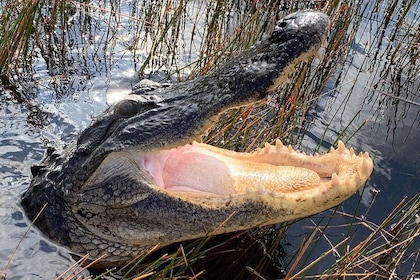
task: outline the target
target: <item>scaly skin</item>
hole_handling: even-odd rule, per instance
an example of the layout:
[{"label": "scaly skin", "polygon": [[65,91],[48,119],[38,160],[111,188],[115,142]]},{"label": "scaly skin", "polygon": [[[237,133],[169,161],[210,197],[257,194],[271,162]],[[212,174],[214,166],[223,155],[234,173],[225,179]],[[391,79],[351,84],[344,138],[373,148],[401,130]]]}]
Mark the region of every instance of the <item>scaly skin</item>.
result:
[{"label": "scaly skin", "polygon": [[92,259],[106,255],[101,264],[105,266],[121,265],[158,244],[163,245],[204,236],[225,222],[217,233],[230,232],[307,216],[335,206],[353,194],[368,178],[372,171],[372,161],[366,153],[357,156],[340,142],[337,149],[321,156],[309,156],[296,152],[277,141],[273,147],[269,145],[252,153],[238,153],[195,142],[209,128],[220,113],[231,107],[242,105],[264,98],[284,80],[295,64],[315,54],[325,39],[329,28],[329,19],[323,14],[311,10],[290,15],[280,22],[274,33],[266,40],[248,50],[241,53],[215,71],[194,80],[168,86],[156,85],[135,89],[132,95],[110,108],[81,134],[77,142],[68,146],[66,154],[60,156],[50,149],[40,166],[34,167],[32,184],[23,196],[22,204],[30,218],[34,218],[43,206],[48,203],[35,224],[54,240],[68,247],[76,254],[89,254]]}]

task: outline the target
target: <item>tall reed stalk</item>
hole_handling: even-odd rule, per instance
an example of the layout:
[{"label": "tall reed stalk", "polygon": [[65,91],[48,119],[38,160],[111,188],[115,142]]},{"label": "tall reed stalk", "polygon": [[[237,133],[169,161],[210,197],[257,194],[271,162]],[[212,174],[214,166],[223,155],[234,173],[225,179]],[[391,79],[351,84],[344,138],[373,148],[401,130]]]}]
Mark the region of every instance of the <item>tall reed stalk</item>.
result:
[{"label": "tall reed stalk", "polygon": [[[205,139],[206,142],[236,150],[248,151],[279,138],[290,144],[299,143],[308,125],[308,111],[324,91],[324,87],[334,74],[337,85],[347,75],[346,60],[357,35],[364,20],[379,23],[377,34],[371,34],[371,44],[365,48],[369,54],[361,71],[371,71],[380,77],[372,88],[383,91],[390,100],[400,100],[412,105],[418,105],[412,96],[418,96],[420,89],[414,89],[414,95],[399,95],[411,91],[420,71],[419,65],[420,35],[419,19],[412,11],[419,11],[419,2],[394,0],[383,1],[312,1],[239,1],[230,0],[216,1],[169,0],[122,2],[118,0],[83,2],[72,0],[57,1],[51,0],[16,1],[0,0],[0,74],[19,85],[27,77],[22,73],[33,73],[32,64],[36,59],[44,59],[52,79],[69,75],[90,75],[91,68],[99,69],[122,52],[128,52],[141,77],[152,76],[157,72],[162,80],[184,80],[212,71],[238,51],[249,47],[270,32],[278,19],[295,10],[309,8],[320,9],[330,16],[332,24],[328,44],[323,51],[323,57],[301,64],[287,82],[274,94],[254,105],[233,110],[223,115]],[[409,248],[419,240],[419,221],[420,194],[410,200],[401,202],[380,225],[373,224],[357,213],[343,213],[335,209],[324,213],[319,222],[314,223],[312,233],[288,263],[283,265],[284,275],[278,276],[290,279],[318,278],[391,279],[401,263],[411,257],[418,268],[420,252]],[[139,256],[139,260],[127,271],[106,271],[97,278],[116,273],[124,279],[199,279],[203,269],[197,264],[215,252],[221,256],[232,250],[242,251],[236,258],[246,261],[246,254],[252,254],[250,246],[241,241],[233,248],[225,247],[235,236],[206,247],[208,238],[177,248],[172,253],[150,252],[150,257]],[[276,226],[239,233],[240,240],[247,240],[248,244],[264,243],[266,253],[254,265],[237,263],[243,269],[235,275],[238,279],[246,277],[263,280],[270,259],[278,253],[278,245],[289,223]],[[347,227],[349,232],[334,244],[324,233],[330,227]],[[348,141],[365,123],[358,124],[356,130],[351,130],[352,124],[358,120],[355,115],[336,138]],[[352,234],[362,228],[369,230],[369,234],[355,247],[349,246]],[[319,256],[312,257],[321,239],[332,245],[330,250]],[[336,259],[330,267],[321,271],[314,270],[327,258],[332,256]],[[373,71],[387,57],[391,57],[380,72]],[[332,220],[345,217],[347,222],[340,225],[333,225]],[[96,34],[104,25],[107,29],[102,33]],[[92,55],[85,55],[91,48],[95,49]],[[121,11],[122,4],[131,12]],[[396,89],[391,92],[385,92],[386,88]],[[73,73],[82,64],[80,72]],[[74,49],[81,50],[74,55]],[[338,117],[338,110],[332,119]]]}]

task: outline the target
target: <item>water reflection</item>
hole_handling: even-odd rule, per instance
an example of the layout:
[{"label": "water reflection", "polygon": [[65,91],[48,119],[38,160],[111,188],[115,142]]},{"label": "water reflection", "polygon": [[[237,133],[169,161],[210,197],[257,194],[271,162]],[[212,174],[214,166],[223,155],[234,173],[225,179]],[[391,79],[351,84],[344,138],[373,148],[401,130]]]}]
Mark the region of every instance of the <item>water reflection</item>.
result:
[{"label": "water reflection", "polygon": [[[366,18],[360,26],[348,57],[341,67],[330,80],[316,105],[315,110],[311,114],[313,122],[302,146],[315,147],[321,143],[322,149],[327,147],[339,137],[349,141],[350,145],[369,152],[374,156],[375,166],[373,174],[361,195],[362,208],[358,207],[357,197],[352,197],[338,208],[339,213],[359,213],[363,225],[352,232],[351,227],[343,230],[340,225],[357,222],[339,215],[334,215],[334,219],[325,221],[327,213],[293,225],[290,230],[292,252],[298,250],[302,238],[302,232],[311,232],[315,225],[328,226],[316,248],[321,252],[329,250],[350,232],[351,237],[348,242],[351,248],[364,241],[363,236],[369,236],[374,230],[394,209],[398,203],[418,195],[420,190],[420,132],[419,128],[420,100],[419,49],[413,47],[405,34],[402,38],[399,29],[391,28],[385,24],[396,25],[396,20],[385,21],[381,20],[387,15],[367,10]],[[411,248],[411,261],[407,260],[407,265],[403,264],[396,272],[398,276],[405,278],[413,271],[418,271],[418,244]],[[418,27],[419,19],[418,14],[411,14],[409,24]],[[316,267],[314,273],[321,273],[329,267],[324,263]],[[337,261],[338,255],[334,258],[330,256],[332,262]],[[340,255],[344,252],[336,251]],[[412,261],[417,263],[413,267]]]},{"label": "water reflection", "polygon": [[[27,227],[28,223],[19,204],[20,194],[27,188],[30,181],[30,166],[41,160],[47,145],[62,150],[66,143],[70,143],[89,122],[107,107],[108,98],[118,99],[118,95],[124,95],[138,81],[137,72],[143,65],[161,32],[158,27],[166,18],[153,17],[152,1],[126,1],[118,5],[100,6],[96,9],[83,5],[70,8],[65,18],[67,29],[58,29],[54,36],[46,34],[37,43],[39,48],[33,50],[31,68],[17,74],[11,82],[2,80],[0,87],[0,245],[0,259],[3,264],[8,260]],[[310,152],[315,149],[323,150],[329,148],[339,137],[350,141],[350,145],[368,151],[375,156],[375,171],[363,193],[361,213],[369,213],[366,219],[379,224],[405,196],[412,197],[420,192],[420,134],[419,130],[420,98],[420,80],[418,76],[419,58],[419,45],[411,45],[408,37],[419,35],[392,27],[398,21],[391,18],[385,22],[386,12],[379,7],[369,6],[346,59],[331,78],[319,100],[309,113],[308,118],[311,122],[305,134],[302,148]],[[65,249],[51,243],[33,228],[24,240],[8,271],[9,279],[35,279],[54,278],[58,273],[67,269],[73,262]],[[170,45],[155,51],[150,68],[144,72],[159,72],[158,79],[180,80],[194,71],[186,65],[201,55],[202,37],[182,35],[181,42],[185,47],[183,52],[174,52]],[[289,255],[298,250],[302,240],[315,224],[332,213],[328,212],[293,225],[286,237],[286,250]],[[344,215],[336,215],[331,224],[338,227],[326,233],[331,243],[338,244],[347,229],[336,229],[341,225],[349,223],[349,218]],[[195,27],[204,25],[205,19],[204,15],[197,17],[185,17],[182,22],[188,32],[200,32]],[[372,232],[366,227],[359,227],[348,244],[356,245]],[[338,208],[338,212],[353,213],[360,197],[354,196]],[[418,25],[420,13],[413,12],[409,14],[407,28]],[[315,272],[321,273],[335,259],[332,254]],[[320,252],[331,250],[331,244],[325,241],[316,249]],[[191,15],[200,3],[195,1],[191,6],[183,7]],[[174,61],[175,70],[166,68],[163,64]],[[407,262],[403,269],[407,270],[411,263]],[[138,20],[141,15],[145,15],[143,20]],[[416,269],[420,270],[418,259]],[[129,16],[120,15],[127,12]]]}]

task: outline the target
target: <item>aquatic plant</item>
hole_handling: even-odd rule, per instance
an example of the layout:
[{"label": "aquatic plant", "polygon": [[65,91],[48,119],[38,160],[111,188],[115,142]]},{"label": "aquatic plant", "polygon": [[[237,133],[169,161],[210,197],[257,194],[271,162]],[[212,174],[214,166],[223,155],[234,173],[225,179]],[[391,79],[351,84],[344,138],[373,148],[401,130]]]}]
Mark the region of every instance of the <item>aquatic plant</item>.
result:
[{"label": "aquatic plant", "polygon": [[[299,145],[310,122],[308,111],[320,95],[327,94],[324,87],[328,81],[337,81],[332,91],[339,91],[343,86],[340,82],[346,75],[353,48],[357,46],[356,35],[364,34],[371,39],[363,51],[369,53],[359,71],[372,71],[372,80],[366,82],[366,90],[382,91],[392,117],[397,101],[418,106],[414,97],[420,95],[414,83],[419,76],[420,31],[418,13],[419,1],[314,1],[313,5],[305,1],[131,1],[127,3],[116,1],[107,2],[49,1],[18,1],[0,0],[0,74],[18,87],[23,87],[25,83],[38,83],[36,79],[27,77],[35,60],[42,59],[47,65],[52,83],[60,94],[69,94],[58,85],[73,75],[84,74],[88,80],[92,75],[92,64],[98,69],[108,68],[115,55],[129,56],[140,76],[164,80],[184,80],[210,71],[225,61],[238,50],[249,47],[272,29],[276,20],[292,11],[309,7],[322,10],[331,17],[332,25],[330,38],[321,58],[299,65],[298,69],[280,89],[281,95],[272,95],[265,101],[249,107],[232,110],[223,116],[206,137],[205,141],[235,150],[251,150],[264,143],[279,138],[290,144]],[[252,230],[209,243],[217,238],[212,236],[189,244],[177,245],[171,253],[151,250],[147,256],[141,256],[123,270],[112,269],[98,274],[97,280],[110,275],[126,279],[195,279],[204,274],[206,260],[236,252],[233,258],[241,259],[245,256],[249,262],[229,269],[237,278],[250,277],[266,279],[274,258],[281,259],[276,261],[278,277],[290,279],[315,278],[342,278],[346,277],[384,279],[397,275],[396,270],[410,260],[413,271],[406,271],[407,276],[415,276],[420,262],[420,253],[415,246],[419,244],[419,223],[420,193],[416,197],[402,201],[379,226],[369,221],[369,209],[361,215],[357,206],[354,213],[346,213],[337,208],[310,218],[312,230],[292,257],[281,251],[279,246],[292,223]],[[348,140],[367,122],[358,120],[357,115],[351,117],[335,140]],[[84,271],[76,265],[60,276],[65,279],[72,279]],[[359,28],[365,20],[375,22],[377,33],[370,34],[366,26]],[[340,228],[346,233],[334,242],[329,234]],[[356,247],[352,241],[357,232],[366,232]],[[324,241],[330,248],[319,256],[317,249]],[[251,245],[263,247],[265,253],[256,256]],[[121,5],[128,5],[129,14],[120,13]],[[337,110],[333,117],[338,119],[342,111]],[[242,36],[245,29],[248,36]]]},{"label": "aquatic plant", "polygon": [[[413,248],[420,237],[420,193],[414,197],[401,201],[380,225],[376,224],[367,219],[367,212],[363,214],[342,212],[335,209],[320,215],[316,215],[313,219],[313,229],[290,260],[284,267],[284,274],[278,274],[275,278],[290,279],[334,279],[348,277],[356,279],[363,278],[377,279],[404,278],[417,275],[416,266],[411,266],[411,271],[407,271],[405,276],[399,276],[397,272],[399,265],[411,258],[417,264],[420,260],[420,250]],[[254,262],[247,261],[242,271],[230,270],[229,263],[210,274],[210,278],[227,277],[234,279],[269,279],[265,274],[267,267],[274,264],[268,259],[278,253],[278,245],[290,224],[281,226],[271,227],[239,233],[232,235],[224,241],[219,241],[210,247],[206,245],[216,232],[210,233],[208,237],[188,244],[172,248],[171,253],[154,253],[156,248],[151,249],[148,253],[132,263],[121,269],[114,268],[103,272],[92,279],[101,279],[108,275],[118,275],[118,279],[199,279],[205,272],[206,267],[200,266],[200,262],[205,262],[206,258],[228,258],[232,251],[236,251],[235,257],[241,256],[247,259],[255,258]],[[59,279],[74,279],[85,269],[80,266],[87,259],[82,259],[67,271],[60,275]],[[261,240],[265,240],[266,250],[264,255],[256,255],[254,250],[245,250],[256,244],[262,247]],[[355,236],[357,232],[367,229],[366,233],[356,246],[350,246],[348,242]],[[321,271],[310,273],[327,258],[334,258],[335,262]],[[329,235],[337,230],[346,232],[335,242],[331,241]],[[319,255],[316,249],[323,242],[329,243],[330,249]],[[228,252],[225,246],[236,239],[241,239],[250,242],[240,244],[234,248],[227,246]],[[341,220],[334,224],[335,219]]]}]

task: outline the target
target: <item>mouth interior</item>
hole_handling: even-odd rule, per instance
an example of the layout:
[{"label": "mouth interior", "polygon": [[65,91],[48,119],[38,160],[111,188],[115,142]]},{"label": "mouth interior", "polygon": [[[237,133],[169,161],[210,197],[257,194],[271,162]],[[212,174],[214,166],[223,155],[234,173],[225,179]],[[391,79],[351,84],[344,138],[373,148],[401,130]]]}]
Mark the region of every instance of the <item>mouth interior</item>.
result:
[{"label": "mouth interior", "polygon": [[163,150],[151,152],[136,160],[141,170],[147,174],[154,185],[163,190],[170,192],[187,192],[196,194],[215,195],[229,195],[256,192],[260,193],[281,191],[286,192],[303,190],[317,185],[322,181],[330,179],[332,171],[323,172],[323,179],[316,171],[305,168],[285,165],[281,162],[270,162],[268,153],[264,160],[247,153],[238,153],[213,147],[203,144],[194,143],[168,150]]},{"label": "mouth interior", "polygon": [[[240,153],[196,142],[176,148],[150,151],[130,150],[114,152],[108,155],[88,181],[85,186],[94,186],[110,179],[111,185],[126,184],[124,178],[131,178],[143,185],[179,197],[184,195],[201,197],[228,196],[253,193],[262,194],[269,194],[276,197],[288,194],[295,194],[294,198],[305,197],[312,197],[315,193],[322,196],[331,191],[335,196],[342,192],[351,193],[357,190],[368,178],[372,172],[373,163],[367,153],[355,154],[353,149],[347,149],[343,142],[339,141],[337,150],[332,148],[330,152],[320,155],[309,155],[293,150],[291,146],[286,147],[278,139],[274,145],[266,144],[264,148],[260,148],[250,153]],[[137,187],[132,186],[134,192]]]},{"label": "mouth interior", "polygon": [[234,193],[234,179],[231,171],[224,161],[213,155],[208,153],[208,151],[192,145],[187,145],[168,150],[164,150],[144,156],[142,163],[142,168],[150,177],[153,183],[157,186],[168,191],[175,192],[184,192],[207,193],[221,195]]}]

